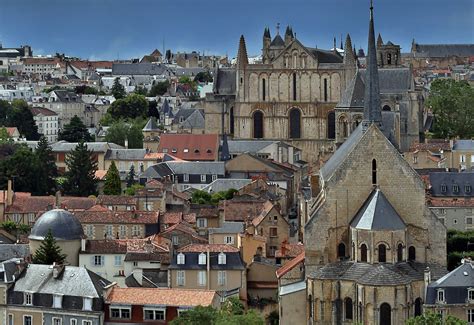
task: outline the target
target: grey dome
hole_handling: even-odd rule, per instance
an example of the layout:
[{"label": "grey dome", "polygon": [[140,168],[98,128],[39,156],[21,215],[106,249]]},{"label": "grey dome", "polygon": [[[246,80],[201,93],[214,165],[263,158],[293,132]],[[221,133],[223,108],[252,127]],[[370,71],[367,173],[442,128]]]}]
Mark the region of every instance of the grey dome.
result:
[{"label": "grey dome", "polygon": [[78,240],[83,238],[84,234],[82,226],[78,219],[71,213],[62,209],[54,209],[44,213],[40,218],[38,218],[33,227],[30,234],[29,239],[38,240],[43,240],[48,233],[50,228],[53,235],[56,240]]}]

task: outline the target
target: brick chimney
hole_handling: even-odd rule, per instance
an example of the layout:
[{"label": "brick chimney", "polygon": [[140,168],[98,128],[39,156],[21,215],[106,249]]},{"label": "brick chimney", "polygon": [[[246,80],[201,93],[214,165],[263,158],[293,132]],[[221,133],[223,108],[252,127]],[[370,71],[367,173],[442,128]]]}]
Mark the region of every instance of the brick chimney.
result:
[{"label": "brick chimney", "polygon": [[12,180],[10,179],[8,179],[7,186],[7,193],[6,206],[8,206],[12,205],[13,201],[13,197],[14,193],[12,187]]}]

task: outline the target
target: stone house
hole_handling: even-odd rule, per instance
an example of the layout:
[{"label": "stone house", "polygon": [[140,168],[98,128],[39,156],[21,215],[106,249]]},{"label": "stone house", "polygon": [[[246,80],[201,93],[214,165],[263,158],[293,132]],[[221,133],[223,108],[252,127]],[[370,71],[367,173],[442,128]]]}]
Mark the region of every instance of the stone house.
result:
[{"label": "stone house", "polygon": [[192,226],[184,222],[181,222],[169,227],[165,230],[160,233],[160,237],[166,239],[173,252],[176,250],[191,244],[204,244],[208,242],[207,238],[202,237],[196,232]]}]

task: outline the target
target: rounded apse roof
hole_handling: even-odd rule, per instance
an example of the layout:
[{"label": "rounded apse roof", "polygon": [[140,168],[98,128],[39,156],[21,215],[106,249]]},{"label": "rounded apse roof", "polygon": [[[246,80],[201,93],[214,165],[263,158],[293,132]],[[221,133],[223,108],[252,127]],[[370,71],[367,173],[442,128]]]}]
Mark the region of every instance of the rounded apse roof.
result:
[{"label": "rounded apse roof", "polygon": [[62,209],[54,209],[44,213],[40,218],[38,218],[33,227],[30,234],[29,239],[38,240],[43,240],[51,229],[53,237],[57,240],[78,240],[83,238],[84,234],[82,226],[78,219],[71,213]]}]

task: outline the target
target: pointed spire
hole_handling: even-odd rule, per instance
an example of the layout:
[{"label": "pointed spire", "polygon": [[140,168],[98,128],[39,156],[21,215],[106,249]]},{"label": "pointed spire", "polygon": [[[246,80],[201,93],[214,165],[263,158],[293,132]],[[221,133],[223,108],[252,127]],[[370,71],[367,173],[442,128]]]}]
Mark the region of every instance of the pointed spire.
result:
[{"label": "pointed spire", "polygon": [[291,36],[291,32],[290,27],[288,24],[285,32],[285,36]]},{"label": "pointed spire", "polygon": [[225,132],[223,135],[221,151],[220,160],[223,161],[227,161],[231,159],[229,148],[228,144],[227,135]]},{"label": "pointed spire", "polygon": [[382,127],[382,120],[381,107],[378,72],[377,64],[374,27],[373,10],[372,0],[371,0],[368,45],[368,50],[366,60],[365,85],[364,104],[364,124],[368,126],[372,123],[376,123],[380,127]]},{"label": "pointed spire", "polygon": [[377,48],[381,47],[383,45],[383,41],[380,33],[378,34],[377,43]]},{"label": "pointed spire", "polygon": [[334,35],[333,42],[333,49],[334,53],[337,53],[336,44],[336,38]]},{"label": "pointed spire", "polygon": [[349,34],[347,34],[345,42],[344,59],[344,64],[349,65],[355,65],[355,56],[353,52],[351,38]]},{"label": "pointed spire", "polygon": [[237,68],[240,69],[245,68],[248,64],[248,57],[246,47],[245,40],[243,35],[241,35],[239,43],[239,47],[237,57]]}]

